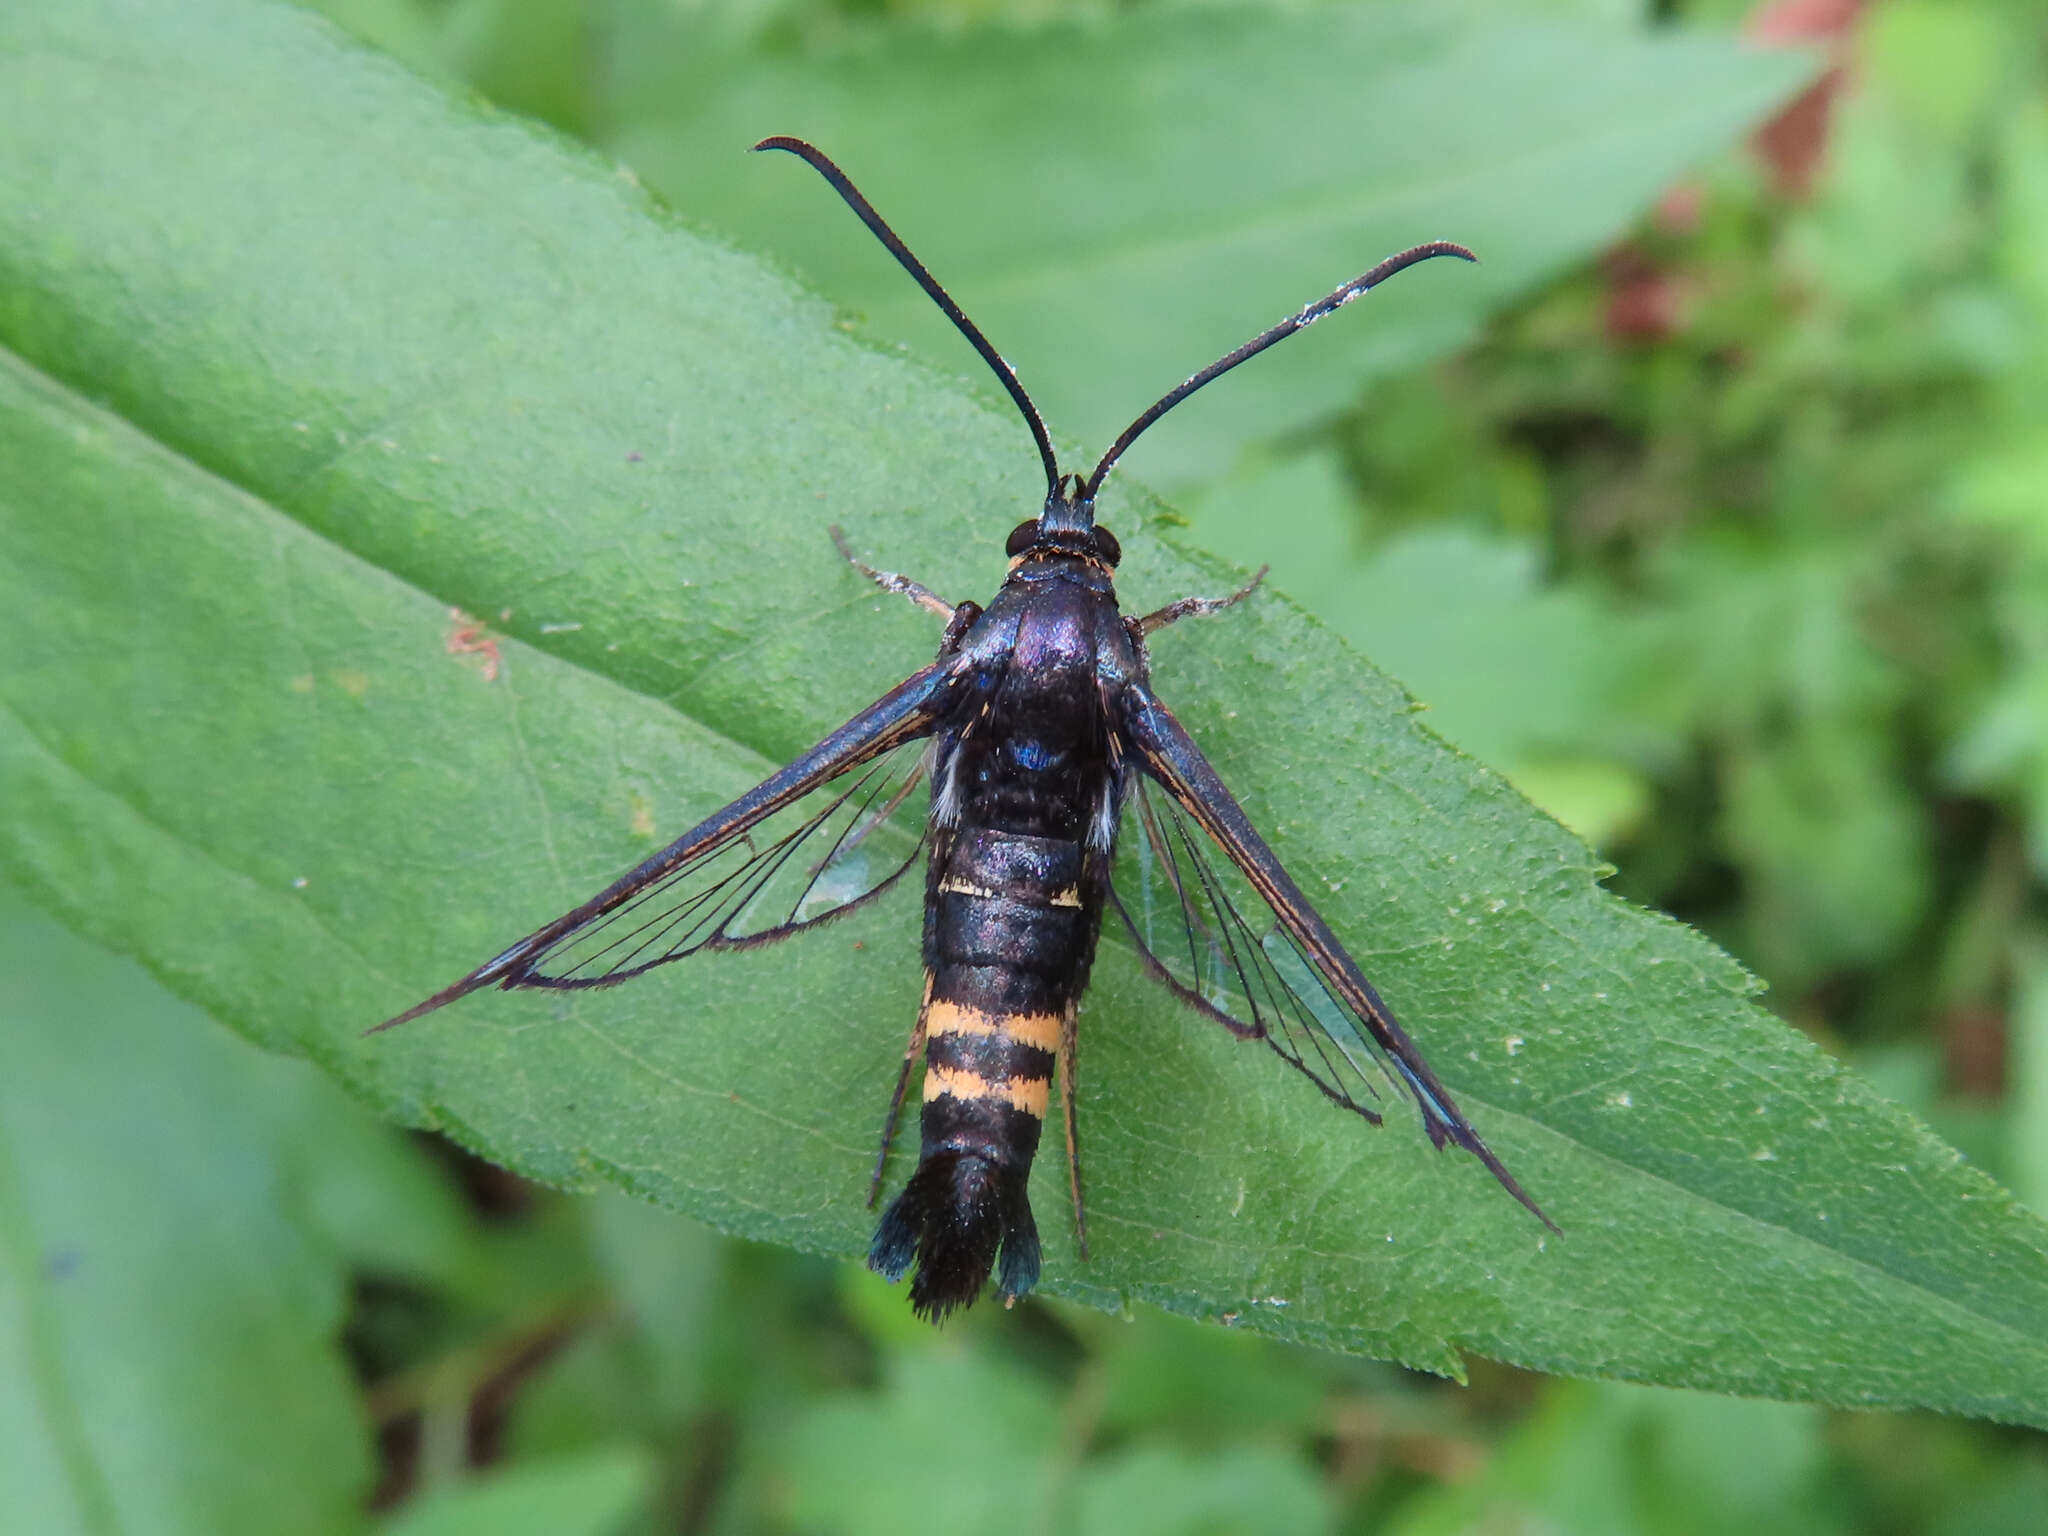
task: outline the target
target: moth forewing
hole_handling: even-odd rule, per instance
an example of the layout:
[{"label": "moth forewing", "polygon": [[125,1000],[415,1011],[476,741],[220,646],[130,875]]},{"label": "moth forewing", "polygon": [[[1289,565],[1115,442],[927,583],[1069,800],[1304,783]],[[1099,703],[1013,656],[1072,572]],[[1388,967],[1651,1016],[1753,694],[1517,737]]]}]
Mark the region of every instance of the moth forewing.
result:
[{"label": "moth forewing", "polygon": [[[584,903],[560,915],[439,992],[368,1031],[374,1033],[399,1026],[484,987],[573,989],[608,986],[708,947],[720,947],[717,917],[726,919],[727,937],[764,943],[782,935],[775,931],[732,936],[729,922],[745,909],[715,909],[708,930],[697,923],[705,903],[748,888],[755,875],[778,872],[824,829],[847,819],[828,813],[804,819],[782,836],[752,845],[748,842],[767,822],[885,754],[929,734],[951,676],[941,661],[918,671],[789,764],[670,843]],[[645,936],[679,913],[692,942],[649,942]],[[674,904],[652,914],[642,904],[666,891],[676,896]],[[892,874],[835,910],[867,900],[897,877]],[[835,911],[812,911],[807,922],[787,926],[789,931],[814,925]],[[858,805],[863,798],[849,790],[847,803]],[[692,888],[687,882],[708,875],[710,879]]]},{"label": "moth forewing", "polygon": [[[1125,729],[1145,773],[1160,785],[1238,872],[1273,920],[1262,926],[1245,919],[1223,878],[1206,868],[1201,848],[1191,839],[1166,840],[1170,856],[1177,848],[1194,873],[1176,873],[1174,885],[1190,890],[1190,905],[1211,911],[1210,926],[1221,932],[1252,1018],[1229,1014],[1240,1030],[1261,1038],[1337,1102],[1376,1123],[1381,1116],[1354,1097],[1353,1083],[1373,1093],[1372,1079],[1357,1058],[1359,1048],[1415,1101],[1433,1145],[1454,1144],[1474,1154],[1506,1190],[1553,1230],[1557,1229],[1479,1136],[1361,970],[1290,876],[1176,717],[1142,682],[1126,693]],[[1153,960],[1176,985],[1171,965]]]}]

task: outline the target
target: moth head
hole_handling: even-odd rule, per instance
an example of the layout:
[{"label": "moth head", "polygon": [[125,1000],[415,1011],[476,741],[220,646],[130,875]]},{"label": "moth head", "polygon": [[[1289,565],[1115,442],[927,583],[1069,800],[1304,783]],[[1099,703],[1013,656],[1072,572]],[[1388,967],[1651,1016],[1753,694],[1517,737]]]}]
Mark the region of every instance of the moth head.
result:
[{"label": "moth head", "polygon": [[1027,519],[1013,529],[1006,543],[1006,552],[1013,561],[1021,559],[1036,550],[1041,553],[1075,555],[1094,560],[1114,569],[1121,560],[1120,542],[1107,527],[1093,526],[1086,530],[1046,533],[1039,519]]},{"label": "moth head", "polygon": [[1121,559],[1120,543],[1109,530],[1094,523],[1093,497],[1085,494],[1079,476],[1063,475],[1057,480],[1040,516],[1020,523],[1012,531],[1006,543],[1006,552],[1014,563],[1035,554],[1076,557],[1093,561],[1113,570]]}]

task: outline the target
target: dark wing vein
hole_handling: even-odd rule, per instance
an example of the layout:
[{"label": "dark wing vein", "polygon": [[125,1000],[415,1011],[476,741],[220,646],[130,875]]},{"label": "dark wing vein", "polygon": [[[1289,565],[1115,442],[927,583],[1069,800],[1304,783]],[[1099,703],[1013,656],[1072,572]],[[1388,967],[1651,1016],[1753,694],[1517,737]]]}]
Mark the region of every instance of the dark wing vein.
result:
[{"label": "dark wing vein", "polygon": [[[1257,897],[1213,856],[1207,839],[1176,804],[1139,783],[1139,829],[1150,857],[1120,861],[1115,882],[1118,908],[1152,973],[1194,1006],[1246,1038],[1258,1038],[1335,1102],[1377,1124],[1382,1117],[1362,1100],[1382,1096],[1373,1076],[1394,1077],[1382,1058],[1343,1016],[1341,1003],[1284,932],[1269,919],[1260,933],[1244,915],[1247,905],[1257,911]],[[1162,959],[1162,951],[1178,956],[1183,947],[1132,913],[1160,906],[1165,896],[1186,941],[1187,965]]]},{"label": "dark wing vein", "polygon": [[[1132,782],[1141,836],[1124,840],[1113,867],[1112,898],[1148,969],[1187,1003],[1244,1038],[1259,1038],[1331,1099],[1376,1124],[1381,1116],[1361,1100],[1380,1097],[1382,1084],[1395,1084],[1416,1103],[1433,1145],[1455,1144],[1474,1154],[1514,1198],[1554,1227],[1469,1123],[1386,1006],[1287,873],[1171,712],[1141,682],[1126,690],[1121,722],[1140,770]],[[1172,913],[1182,931],[1160,944],[1155,919],[1161,908]]]},{"label": "dark wing vein", "polygon": [[869,838],[904,806],[922,778],[922,743],[913,742],[825,784],[757,825],[747,835],[685,863],[601,918],[532,956],[517,985],[568,988],[609,985],[706,949],[750,947],[776,941],[834,919],[885,890],[916,861],[922,837],[911,834],[906,854],[899,839],[886,855]]},{"label": "dark wing vein", "polygon": [[624,874],[586,902],[563,913],[478,968],[371,1031],[394,1028],[487,986],[559,988],[603,987],[705,949],[759,946],[814,927],[865,903],[893,884],[915,862],[924,833],[911,798],[923,776],[924,743],[957,699],[964,663],[944,655],[891,690],[793,761]]}]

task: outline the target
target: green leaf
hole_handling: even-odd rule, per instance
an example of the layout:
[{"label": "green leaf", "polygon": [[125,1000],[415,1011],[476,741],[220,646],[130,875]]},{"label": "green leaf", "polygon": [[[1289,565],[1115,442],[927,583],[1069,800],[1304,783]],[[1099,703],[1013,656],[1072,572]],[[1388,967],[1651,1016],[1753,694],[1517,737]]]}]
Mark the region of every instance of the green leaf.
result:
[{"label": "green leaf", "polygon": [[[931,622],[846,570],[823,535],[838,520],[868,554],[962,598],[994,589],[1003,531],[1037,504],[1036,468],[1014,421],[842,333],[825,303],[656,215],[624,177],[524,124],[440,95],[293,10],[200,0],[163,10],[83,3],[0,20],[0,463],[0,601],[10,620],[0,686],[0,868],[250,1037],[313,1057],[365,1099],[540,1179],[578,1188],[610,1183],[747,1236],[848,1256],[866,1247],[865,1170],[919,984],[912,891],[787,948],[707,958],[596,996],[482,995],[406,1030],[365,1040],[360,1031],[471,966],[740,791],[931,654]],[[1435,1156],[1405,1113],[1374,1134],[1164,997],[1111,934],[1083,1015],[1082,1124],[1094,1257],[1073,1253],[1056,1157],[1038,1170],[1049,1291],[1113,1306],[1126,1299],[1454,1373],[1467,1347],[1536,1367],[1843,1402],[1917,1404],[2048,1423],[2048,1270],[2043,1227],[1906,1116],[1751,1003],[1748,978],[1690,932],[1607,897],[1585,848],[1415,722],[1403,692],[1284,601],[1268,598],[1160,638],[1156,679],[1499,1151],[1566,1230],[1550,1238],[1465,1156]],[[1236,572],[1175,550],[1125,515],[1127,605],[1228,588]],[[492,617],[501,663],[451,648],[454,605]]]},{"label": "green leaf", "polygon": [[1446,262],[1405,276],[1340,327],[1323,326],[1229,385],[1178,409],[1133,456],[1141,474],[1177,482],[1226,466],[1239,446],[1331,415],[1361,384],[1451,350],[1512,294],[1611,243],[1673,179],[1728,144],[1795,89],[1814,64],[1705,35],[1502,20],[1482,6],[1353,4],[1306,9],[1167,7],[1030,31],[995,29],[941,36],[878,28],[812,51],[736,57],[707,46],[709,22],[671,11],[670,33],[631,31],[628,107],[603,142],[693,216],[790,257],[877,336],[904,340],[958,373],[973,362],[942,318],[801,166],[756,164],[735,150],[772,133],[806,136],[834,155],[1012,363],[1057,431],[1079,432],[1097,453],[1146,405],[1188,374],[1392,251],[1435,237],[1459,240],[1483,257],[1477,270]]},{"label": "green leaf", "polygon": [[1197,531],[1217,552],[1270,569],[1270,580],[1363,652],[1396,673],[1429,705],[1429,724],[1452,744],[1494,765],[1547,810],[1596,844],[1625,828],[1647,800],[1648,790],[1622,763],[1587,755],[1581,744],[1614,735],[1610,722],[1630,718],[1629,697],[1660,681],[1639,623],[1631,623],[1578,590],[1543,589],[1533,544],[1442,525],[1397,533],[1369,556],[1359,545],[1356,509],[1335,453],[1318,449],[1212,484],[1193,508]]},{"label": "green leaf", "polygon": [[1755,931],[1749,951],[1767,957],[1786,984],[1802,983],[1895,953],[1925,912],[1931,882],[1924,850],[1930,840],[1918,801],[1904,789],[1887,740],[1870,723],[1828,721],[1729,751],[1723,836],[1751,879]]},{"label": "green leaf", "polygon": [[652,1497],[655,1469],[647,1454],[632,1448],[609,1449],[524,1463],[427,1496],[385,1527],[386,1536],[614,1536]]},{"label": "green leaf", "polygon": [[1740,1401],[1630,1387],[1558,1383],[1552,1385],[1474,1479],[1418,1495],[1387,1528],[1397,1536],[1436,1536],[1482,1529],[1559,1528],[1601,1536],[1702,1536],[1769,1528],[1821,1533],[1848,1528],[1829,1498],[1824,1417],[1809,1407]]},{"label": "green leaf", "polygon": [[[1012,1536],[1052,1527],[1058,1486],[1049,1466],[1060,1447],[1058,1405],[1046,1384],[1016,1365],[947,1343],[889,1355],[886,1379],[879,1393],[839,1394],[817,1404],[793,1427],[782,1477],[789,1515],[798,1528],[861,1536],[890,1536],[904,1528],[904,1511],[914,1502],[923,1528]],[[933,1447],[943,1445],[943,1462],[935,1468]]]},{"label": "green leaf", "polygon": [[1260,1446],[1234,1446],[1203,1456],[1161,1445],[1128,1449],[1102,1465],[1088,1468],[1077,1490],[1077,1516],[1071,1529],[1083,1536],[1111,1536],[1136,1529],[1162,1536],[1317,1536],[1331,1528],[1328,1498],[1313,1466],[1300,1454]]},{"label": "green leaf", "polygon": [[2030,927],[2016,946],[2017,987],[2011,1019],[2010,1067],[2009,1162],[2015,1191],[2038,1212],[2048,1208],[2048,937]]},{"label": "green leaf", "polygon": [[307,1233],[271,1106],[335,1097],[299,1065],[264,1059],[126,964],[62,930],[0,886],[0,1426],[0,1471],[8,1529],[45,1534],[129,1531],[224,1536],[240,1533],[358,1531],[371,1473],[368,1441],[338,1344],[346,1293],[341,1266]]},{"label": "green leaf", "polygon": [[[927,1329],[917,1341],[885,1353],[884,1380],[875,1392],[834,1394],[810,1409],[787,1437],[789,1451],[775,1472],[792,1520],[800,1529],[877,1536],[901,1530],[908,1501],[915,1500],[921,1528],[999,1533],[1057,1529],[1088,1533],[1135,1531],[1166,1533],[1315,1532],[1329,1529],[1327,1499],[1314,1469],[1298,1451],[1220,1441],[1199,1455],[1155,1442],[1165,1431],[1200,1432],[1171,1413],[1133,1421],[1112,1402],[1098,1424],[1088,1403],[1058,1403],[1040,1378],[994,1350],[969,1348],[956,1336],[934,1341]],[[1093,1373],[1114,1398],[1134,1363],[1141,1378],[1157,1366],[1123,1357],[1114,1339]],[[1076,1424],[1106,1431],[1121,1444],[1113,1456],[1081,1457],[1089,1434],[1076,1434]],[[1181,1383],[1222,1393],[1230,1383],[1200,1380],[1211,1352],[1198,1347]],[[1251,1383],[1252,1404],[1234,1404],[1243,1423],[1254,1423],[1258,1398],[1274,1395]],[[1145,1331],[1186,1342],[1185,1325],[1153,1321]],[[1291,1427],[1285,1420],[1257,1423],[1254,1432],[1269,1439]],[[1270,1360],[1269,1353],[1237,1349],[1239,1358]],[[943,1465],[935,1469],[932,1447],[944,1445]],[[1127,1438],[1149,1430],[1155,1444]]]},{"label": "green leaf", "polygon": [[1247,1435],[1269,1438],[1291,1433],[1306,1437],[1320,1432],[1327,1422],[1328,1357],[1283,1351],[1241,1332],[1203,1328],[1181,1319],[1150,1313],[1119,1321],[1099,1319],[1087,1335],[1100,1365],[1103,1390],[1097,1419],[1107,1438],[1116,1439],[1165,1430],[1184,1440],[1212,1444]]}]

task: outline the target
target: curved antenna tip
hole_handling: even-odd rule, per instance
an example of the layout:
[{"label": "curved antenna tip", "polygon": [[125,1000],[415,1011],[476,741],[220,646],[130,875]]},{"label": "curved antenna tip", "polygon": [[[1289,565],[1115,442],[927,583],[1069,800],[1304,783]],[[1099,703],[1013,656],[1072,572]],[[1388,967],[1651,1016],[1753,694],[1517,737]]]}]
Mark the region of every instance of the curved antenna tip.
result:
[{"label": "curved antenna tip", "polygon": [[1092,501],[1111,469],[1133,442],[1172,408],[1215,379],[1288,336],[1313,324],[1410,267],[1436,257],[1453,256],[1476,264],[1478,258],[1469,248],[1451,241],[1435,240],[1411,247],[1393,255],[1220,358],[1167,393],[1129,425],[1080,485],[1082,498]]}]

